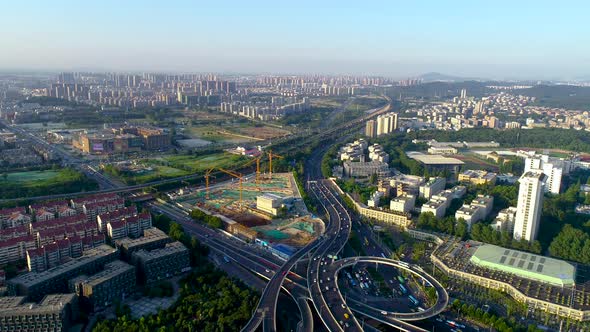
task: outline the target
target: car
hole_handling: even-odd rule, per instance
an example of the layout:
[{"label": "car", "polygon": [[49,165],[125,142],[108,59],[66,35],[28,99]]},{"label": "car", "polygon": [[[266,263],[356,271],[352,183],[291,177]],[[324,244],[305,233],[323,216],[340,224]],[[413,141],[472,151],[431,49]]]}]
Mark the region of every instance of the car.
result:
[{"label": "car", "polygon": [[382,316],[383,315],[387,315],[387,312],[385,311],[381,311]]},{"label": "car", "polygon": [[342,302],[341,306],[344,310],[346,307],[347,306],[343,303]]},{"label": "car", "polygon": [[266,269],[265,270],[266,273],[270,273],[270,270]]},{"label": "car", "polygon": [[345,322],[345,327],[349,328],[350,326],[348,322],[346,324]]},{"label": "car", "polygon": [[327,277],[327,281],[331,281],[330,277]]},{"label": "car", "polygon": [[317,279],[315,277],[313,281],[315,284],[317,281]]},{"label": "car", "polygon": [[329,289],[328,285],[327,287],[326,285],[325,290],[328,291]]}]

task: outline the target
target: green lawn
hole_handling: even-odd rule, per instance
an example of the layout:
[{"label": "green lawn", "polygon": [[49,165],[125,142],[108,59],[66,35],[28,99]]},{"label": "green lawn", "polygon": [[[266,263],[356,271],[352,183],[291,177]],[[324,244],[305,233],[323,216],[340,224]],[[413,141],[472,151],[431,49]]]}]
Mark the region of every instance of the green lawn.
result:
[{"label": "green lawn", "polygon": [[119,174],[118,176],[128,184],[138,184],[155,181],[163,179],[183,176],[198,173],[204,173],[207,169],[214,168],[219,168],[234,169],[238,166],[243,164],[249,160],[246,157],[224,153],[218,153],[203,156],[185,155],[172,155],[159,158],[141,160],[141,164],[152,169],[141,173],[131,174]]},{"label": "green lawn", "polygon": [[12,198],[66,193],[80,191],[97,189],[96,183],[88,180],[85,176],[78,172],[69,168],[64,169],[39,171],[21,172],[6,173],[0,177],[0,197],[5,199]]},{"label": "green lawn", "polygon": [[[20,172],[8,173],[5,182],[10,183],[27,186],[34,185],[40,181],[49,181],[59,176],[62,172],[54,170],[47,170],[45,171],[40,171]],[[2,179],[4,183],[4,178],[2,178]]]},{"label": "green lawn", "polygon": [[245,163],[248,159],[246,157],[224,153],[219,153],[203,156],[197,156],[181,155],[169,156],[162,158],[169,166],[193,172],[201,172],[213,167],[220,168],[231,168],[236,165]]}]

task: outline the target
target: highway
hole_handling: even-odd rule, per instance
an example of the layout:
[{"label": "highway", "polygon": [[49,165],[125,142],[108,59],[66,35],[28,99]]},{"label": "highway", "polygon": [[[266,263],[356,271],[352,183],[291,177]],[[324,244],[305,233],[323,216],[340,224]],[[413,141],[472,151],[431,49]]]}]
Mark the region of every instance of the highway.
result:
[{"label": "highway", "polygon": [[[276,275],[275,270],[279,267],[282,262],[270,254],[265,255],[263,248],[259,250],[253,245],[248,245],[231,238],[221,233],[199,224],[195,222],[183,211],[180,208],[156,202],[152,202],[147,205],[156,213],[162,213],[170,217],[183,226],[187,234],[194,236],[213,251],[227,257],[232,261],[246,268],[260,277],[270,280]],[[301,313],[302,317],[298,330],[300,332],[309,332],[313,331],[313,315],[307,301],[308,300],[307,283],[304,278],[293,273],[289,273],[285,279],[282,288],[286,293],[293,297]],[[244,276],[245,280],[249,276]]]},{"label": "highway", "polygon": [[426,319],[438,315],[445,309],[448,304],[449,300],[448,294],[444,288],[435,278],[431,276],[418,266],[399,261],[378,257],[360,257],[355,257],[345,258],[334,262],[330,267],[334,274],[334,278],[337,278],[339,271],[347,267],[353,266],[359,263],[374,263],[391,266],[395,267],[400,270],[404,270],[413,274],[424,280],[435,288],[437,295],[437,302],[432,306],[423,311],[408,313],[401,313],[385,312],[385,316],[382,312],[384,310],[377,308],[372,308],[366,304],[364,307],[371,309],[373,314],[378,317],[383,316],[397,320],[412,321]]}]

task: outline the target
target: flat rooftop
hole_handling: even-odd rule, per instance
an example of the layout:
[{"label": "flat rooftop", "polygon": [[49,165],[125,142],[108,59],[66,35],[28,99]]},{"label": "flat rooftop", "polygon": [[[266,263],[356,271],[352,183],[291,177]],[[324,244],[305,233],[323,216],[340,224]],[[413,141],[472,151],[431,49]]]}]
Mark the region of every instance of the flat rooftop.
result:
[{"label": "flat rooftop", "polygon": [[424,154],[420,152],[407,152],[408,157],[409,157],[422,163],[428,165],[462,165],[465,163],[460,160],[455,158],[447,157],[440,155],[432,155]]},{"label": "flat rooftop", "polygon": [[571,264],[564,261],[535,254],[528,253],[516,250],[508,249],[493,245],[486,244],[479,247],[477,249],[470,259],[473,264],[492,269],[499,270],[526,278],[548,283],[559,286],[573,286],[575,283],[575,267]]}]

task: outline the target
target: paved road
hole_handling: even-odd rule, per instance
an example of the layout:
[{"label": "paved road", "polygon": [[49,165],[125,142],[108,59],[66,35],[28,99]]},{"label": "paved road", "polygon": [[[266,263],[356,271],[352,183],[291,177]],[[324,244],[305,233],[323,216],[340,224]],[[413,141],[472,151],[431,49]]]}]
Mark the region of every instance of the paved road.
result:
[{"label": "paved road", "polygon": [[334,262],[330,268],[336,279],[340,270],[346,267],[353,266],[359,263],[376,263],[395,267],[398,269],[404,270],[413,274],[424,280],[435,288],[437,295],[437,302],[432,306],[423,311],[412,313],[400,313],[386,312],[382,313],[383,309],[373,308],[367,305],[362,306],[368,310],[371,310],[374,315],[379,317],[384,316],[389,319],[410,321],[421,320],[435,316],[442,312],[448,304],[449,300],[448,294],[442,285],[433,277],[428,274],[418,266],[399,261],[377,257],[366,257],[354,257],[342,259]]},{"label": "paved road", "polygon": [[46,150],[60,156],[64,165],[69,165],[77,169],[88,176],[88,177],[93,179],[98,183],[101,188],[110,189],[117,187],[119,185],[102,174],[94,171],[85,163],[77,158],[76,158],[57,146],[49,143],[43,139],[31,133],[24,129],[14,125],[9,124],[1,119],[0,124],[14,132],[29,139],[32,143],[42,147]]},{"label": "paved road", "polygon": [[308,268],[308,286],[313,304],[324,324],[329,331],[363,331],[361,326],[347,306],[338,289],[337,282],[329,272],[329,265],[333,262],[333,257],[339,254],[346,243],[351,229],[351,218],[346,209],[323,182],[327,180],[320,180],[309,183],[309,188],[329,215],[329,223],[324,235],[325,239],[314,253]]}]

